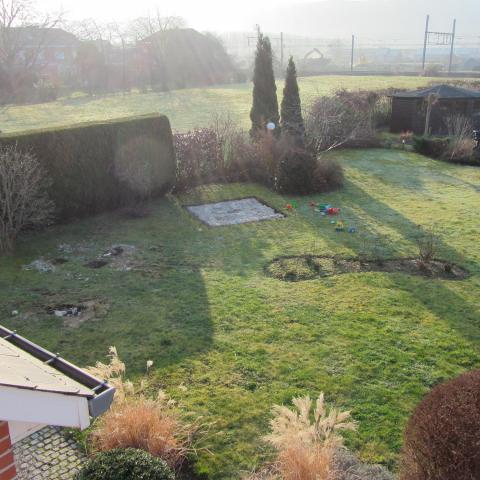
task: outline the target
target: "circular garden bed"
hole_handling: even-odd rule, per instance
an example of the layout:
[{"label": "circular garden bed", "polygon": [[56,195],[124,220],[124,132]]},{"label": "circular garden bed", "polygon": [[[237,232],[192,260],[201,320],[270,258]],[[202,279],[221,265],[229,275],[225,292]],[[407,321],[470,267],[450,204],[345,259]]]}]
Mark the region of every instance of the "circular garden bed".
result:
[{"label": "circular garden bed", "polygon": [[349,273],[378,272],[403,273],[431,278],[435,278],[451,280],[461,280],[467,278],[469,274],[467,270],[453,263],[437,259],[425,262],[417,258],[410,258],[375,260],[361,260],[357,258],[345,258],[328,256],[301,255],[297,256],[286,256],[276,258],[266,265],[265,270],[266,275],[281,280],[295,282]]}]

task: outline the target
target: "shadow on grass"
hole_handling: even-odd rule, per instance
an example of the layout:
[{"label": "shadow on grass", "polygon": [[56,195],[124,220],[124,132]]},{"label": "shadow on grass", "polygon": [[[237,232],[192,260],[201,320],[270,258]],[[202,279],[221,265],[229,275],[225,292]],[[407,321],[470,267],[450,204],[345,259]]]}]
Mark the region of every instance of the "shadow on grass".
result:
[{"label": "shadow on grass", "polygon": [[[26,242],[13,258],[6,262],[0,295],[0,303],[6,302],[0,312],[0,322],[30,339],[80,365],[90,365],[104,359],[110,345],[116,346],[120,357],[127,365],[127,372],[134,374],[145,370],[146,360],[153,360],[155,367],[167,367],[204,352],[211,347],[213,332],[208,295],[200,266],[192,262],[188,254],[188,236],[180,229],[176,232],[179,223],[174,210],[168,202],[162,200],[157,206],[157,211],[146,219],[124,220],[115,212],[71,224],[56,227]],[[58,244],[88,245],[87,258],[97,258],[114,244],[136,245],[136,254],[132,259],[140,264],[129,271],[118,270],[111,265],[95,270],[85,267],[85,257],[75,253],[65,254],[69,261],[57,267],[55,272],[43,273],[22,270],[22,266],[41,256],[47,259],[59,255]],[[108,306],[105,313],[74,328],[64,326],[63,319],[45,313],[45,305],[51,303],[75,303],[91,299],[98,299]],[[20,311],[16,317],[9,314],[14,309]]]},{"label": "shadow on grass", "polygon": [[[480,340],[480,313],[477,306],[462,296],[455,292],[452,283],[446,280],[436,280],[426,279],[422,288],[418,287],[417,282],[406,281],[402,275],[392,275],[389,287],[400,289],[408,292],[411,297],[425,306],[425,308],[440,319],[444,320],[467,339],[473,342]],[[416,236],[425,234],[425,230],[385,203],[373,197],[357,185],[348,181],[345,188],[355,201],[357,207],[370,217],[375,218],[385,226],[395,232],[405,244],[414,241]],[[328,243],[343,246],[353,250],[357,256],[362,253],[360,243],[348,235],[339,234],[332,229],[320,231],[322,235]],[[465,267],[466,259],[455,248],[444,242],[441,238],[437,238],[438,248],[438,258],[456,263]],[[352,214],[351,219],[361,225],[361,229],[366,230],[366,236],[375,237],[378,233],[372,228],[364,225],[362,220],[358,215]],[[384,246],[386,255],[398,257],[402,256],[401,249],[391,242]],[[475,276],[478,272],[478,265],[469,262],[468,269],[474,276],[466,282],[471,282],[474,290],[478,284]]]}]

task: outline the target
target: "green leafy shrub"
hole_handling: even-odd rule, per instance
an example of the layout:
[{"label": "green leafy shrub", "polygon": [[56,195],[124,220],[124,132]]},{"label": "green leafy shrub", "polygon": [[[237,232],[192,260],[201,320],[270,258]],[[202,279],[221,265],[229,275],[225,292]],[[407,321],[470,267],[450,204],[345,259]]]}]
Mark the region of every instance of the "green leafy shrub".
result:
[{"label": "green leafy shrub", "polygon": [[449,148],[449,144],[448,139],[444,138],[430,138],[422,136],[414,136],[413,139],[414,148],[417,153],[434,158],[441,158],[447,153]]},{"label": "green leafy shrub", "polygon": [[76,480],[174,480],[175,476],[173,472],[163,460],[155,457],[148,453],[142,450],[127,448],[129,449],[117,449],[98,454],[86,464],[76,477]]},{"label": "green leafy shrub", "polygon": [[[174,182],[175,168],[175,157],[170,124],[166,117],[158,115],[147,116],[115,120],[103,123],[95,123],[0,136],[0,146],[10,146],[18,144],[19,150],[32,152],[53,182],[48,191],[57,208],[56,216],[61,221],[127,205],[140,196],[159,195],[171,188]],[[148,192],[144,189],[147,183]]]},{"label": "green leafy shrub", "polygon": [[464,374],[433,389],[417,406],[408,423],[405,432],[401,476],[401,480],[471,480],[480,478],[480,370],[476,370]]}]

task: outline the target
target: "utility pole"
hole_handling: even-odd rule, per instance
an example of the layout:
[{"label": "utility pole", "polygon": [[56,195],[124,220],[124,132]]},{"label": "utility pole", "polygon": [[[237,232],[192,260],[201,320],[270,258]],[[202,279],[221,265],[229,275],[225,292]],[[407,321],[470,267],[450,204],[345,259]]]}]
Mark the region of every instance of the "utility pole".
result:
[{"label": "utility pole", "polygon": [[353,73],[354,63],[354,59],[355,41],[355,35],[352,35],[351,55],[351,62],[350,67],[351,73]]},{"label": "utility pole", "polygon": [[454,19],[453,22],[452,34],[451,39],[451,47],[450,51],[449,64],[448,73],[451,74],[452,65],[454,49],[454,45],[456,29],[456,19]]},{"label": "utility pole", "polygon": [[430,17],[431,16],[427,15],[426,20],[425,32],[424,41],[423,55],[422,64],[422,71],[424,71],[425,70],[426,54],[428,40],[429,28],[429,21]]},{"label": "utility pole", "polygon": [[280,59],[282,71],[283,71],[284,65],[284,35],[282,31],[280,34],[280,48],[281,50]]}]

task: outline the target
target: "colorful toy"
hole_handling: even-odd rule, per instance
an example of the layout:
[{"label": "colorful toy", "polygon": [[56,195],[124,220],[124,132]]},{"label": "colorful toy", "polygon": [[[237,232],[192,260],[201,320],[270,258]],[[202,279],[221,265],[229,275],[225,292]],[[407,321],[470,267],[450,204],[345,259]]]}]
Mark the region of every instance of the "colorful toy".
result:
[{"label": "colorful toy", "polygon": [[298,203],[294,201],[292,201],[291,204],[294,209],[297,209],[298,207]]},{"label": "colorful toy", "polygon": [[320,211],[326,211],[327,209],[331,207],[331,205],[329,204],[320,204],[319,207]]},{"label": "colorful toy", "polygon": [[340,212],[340,208],[337,208],[331,207],[326,210],[327,215],[338,215]]},{"label": "colorful toy", "polygon": [[357,231],[355,227],[349,227],[348,232],[351,234],[356,233],[356,231]]},{"label": "colorful toy", "polygon": [[293,208],[292,204],[287,204],[286,206],[287,210],[291,211]]},{"label": "colorful toy", "polygon": [[335,230],[338,232],[341,232],[345,230],[345,226],[343,222],[341,221],[339,221],[336,226]]}]

